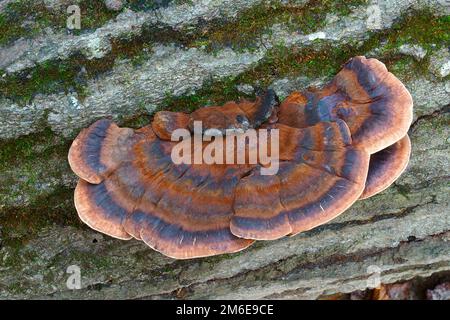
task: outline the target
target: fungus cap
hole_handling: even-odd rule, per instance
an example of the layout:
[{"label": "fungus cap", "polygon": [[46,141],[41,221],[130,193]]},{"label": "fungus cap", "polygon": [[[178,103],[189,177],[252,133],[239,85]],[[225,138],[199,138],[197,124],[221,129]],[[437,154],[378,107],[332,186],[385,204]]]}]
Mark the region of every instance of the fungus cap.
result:
[{"label": "fungus cap", "polygon": [[[377,60],[355,57],[348,62],[331,83],[319,90],[295,92],[279,105],[275,93],[270,90],[254,101],[229,102],[222,106],[204,107],[190,114],[165,111],[158,112],[150,125],[137,130],[120,128],[109,120],[100,120],[83,130],[75,140],[69,152],[69,162],[72,169],[80,178],[75,193],[75,205],[80,218],[92,228],[120,239],[138,239],[169,257],[184,259],[236,252],[248,247],[256,240],[271,240],[309,230],[338,216],[356,201],[381,191],[394,181],[405,167],[409,157],[410,145],[406,132],[411,121],[412,103],[410,95],[398,79],[388,72],[383,64]],[[272,175],[263,175],[261,169],[267,165],[258,154],[256,163],[229,164],[175,163],[171,154],[178,144],[170,139],[175,129],[184,129],[192,137],[194,121],[202,121],[203,133],[233,130],[244,135],[250,128],[261,129],[255,136],[272,136],[272,130],[277,130],[279,139],[278,158],[274,160],[279,169]],[[193,152],[208,150],[216,141],[210,139],[193,146]],[[220,146],[222,157],[232,152],[235,160],[239,147],[230,148],[225,144]],[[256,150],[262,147],[261,140],[257,138]],[[246,143],[244,151],[256,149]]]},{"label": "fungus cap", "polygon": [[370,153],[375,153],[393,144],[403,138],[407,133],[412,121],[413,100],[410,94],[403,84],[393,74],[388,71],[383,63],[375,59],[369,59],[359,56],[349,60],[331,82],[322,89],[293,93],[280,105],[279,122],[295,127],[306,127],[322,121],[335,121],[341,118],[348,126],[352,136],[354,146],[364,148]]},{"label": "fungus cap", "polygon": [[411,146],[407,134],[412,118],[413,103],[411,96],[406,88],[392,73],[388,72],[384,64],[375,59],[367,59],[363,57],[354,57],[347,62],[342,69],[329,84],[320,89],[312,89],[301,92],[294,92],[281,103],[278,115],[279,122],[293,127],[302,128],[324,121],[335,121],[339,118],[346,123],[350,130],[354,146],[363,149],[372,154],[370,168],[365,190],[361,198],[367,198],[381,192],[396,180],[406,167],[409,160]]},{"label": "fungus cap", "polygon": [[[265,130],[279,129],[280,133],[280,170],[274,176],[260,176],[261,163],[236,165],[222,164],[202,165],[174,164],[171,158],[171,151],[176,143],[160,139],[150,126],[130,136],[127,131],[127,140],[132,145],[121,149],[127,151],[126,161],[120,157],[110,166],[105,162],[100,172],[92,163],[92,153],[79,153],[86,157],[82,162],[87,168],[78,165],[71,168],[82,173],[89,169],[96,173],[97,180],[89,182],[80,179],[75,194],[76,207],[81,219],[94,229],[121,239],[137,238],[168,256],[183,259],[238,251],[247,247],[256,239],[273,239],[307,230],[336,216],[357,200],[364,188],[365,176],[368,170],[369,154],[352,146],[349,129],[343,121],[320,123],[311,127],[298,129],[276,123]],[[92,130],[82,134],[79,139],[91,142],[96,140],[101,149],[118,146],[105,142],[121,140],[109,136],[123,131],[104,126],[106,131]],[[93,128],[100,128],[99,123],[94,123]],[[75,146],[84,145],[81,140]],[[112,155],[118,153],[110,150]],[[100,174],[108,171],[108,175]]]},{"label": "fungus cap", "polygon": [[365,188],[363,194],[361,195],[361,199],[365,199],[377,194],[389,187],[392,183],[398,179],[398,178],[406,168],[411,154],[411,143],[407,134],[406,136],[392,145],[378,152],[371,155],[370,158],[369,170]]}]

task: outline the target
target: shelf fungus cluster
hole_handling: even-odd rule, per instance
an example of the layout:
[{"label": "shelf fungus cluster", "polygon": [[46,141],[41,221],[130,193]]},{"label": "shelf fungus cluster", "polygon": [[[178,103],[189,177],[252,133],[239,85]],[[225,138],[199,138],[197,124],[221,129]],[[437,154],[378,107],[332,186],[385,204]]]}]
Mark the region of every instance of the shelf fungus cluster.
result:
[{"label": "shelf fungus cluster", "polygon": [[[343,212],[359,199],[368,198],[385,189],[397,179],[408,163],[411,147],[407,132],[412,120],[412,98],[402,83],[379,60],[354,57],[348,61],[330,83],[322,88],[293,93],[280,103],[273,91],[269,90],[254,101],[229,102],[222,106],[206,107],[189,114],[165,111],[157,112],[151,124],[136,130],[119,127],[110,120],[99,120],[80,133],[73,143],[69,152],[69,164],[80,179],[75,191],[75,206],[81,220],[94,229],[117,238],[142,240],[152,248],[170,257],[184,259],[236,252],[248,247],[256,240],[271,240],[308,230],[325,223]],[[173,140],[173,133],[180,129],[195,136],[195,121],[202,123],[202,134],[215,137],[233,130],[237,136],[254,128],[259,132],[278,130],[279,147],[277,161],[278,169],[275,174],[263,175],[260,169],[265,165],[259,157],[255,163],[174,163],[171,152],[179,142]],[[215,139],[201,140],[200,149],[206,149]],[[224,147],[223,153],[235,155],[236,149]]]}]

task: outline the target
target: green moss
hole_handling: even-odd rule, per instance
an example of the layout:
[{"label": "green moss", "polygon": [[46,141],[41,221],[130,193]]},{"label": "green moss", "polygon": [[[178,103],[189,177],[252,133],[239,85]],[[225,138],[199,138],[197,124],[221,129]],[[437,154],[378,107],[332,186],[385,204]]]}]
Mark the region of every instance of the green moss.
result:
[{"label": "green moss", "polygon": [[[149,59],[153,53],[152,46],[151,44],[147,43],[143,43],[141,47],[139,47],[139,50],[135,50],[133,55],[128,54],[128,56],[132,56],[130,60],[133,66],[138,66],[142,65],[145,61]],[[137,49],[137,47],[134,48]]]},{"label": "green moss", "polygon": [[429,76],[429,57],[427,57],[420,62],[416,61],[413,57],[409,56],[403,56],[398,54],[396,55],[387,55],[389,59],[386,64],[389,70],[400,78],[400,80],[405,81],[411,80],[415,78],[419,75],[427,77]]},{"label": "green moss", "polygon": [[220,105],[228,101],[237,100],[245,98],[251,98],[254,96],[249,96],[242,93],[237,90],[236,87],[238,77],[229,77],[218,81],[205,83],[203,87],[194,94],[177,97],[167,95],[166,99],[162,102],[160,108],[165,110],[187,112],[191,112],[198,108],[205,106]]},{"label": "green moss", "polygon": [[[440,48],[450,46],[450,16],[434,17],[433,14],[426,10],[413,12],[394,24],[392,28],[386,33],[386,31],[377,37],[382,45],[378,45],[389,69],[395,74],[400,75],[401,80],[408,80],[412,79],[418,75],[428,76],[429,72],[429,58],[432,53]],[[427,56],[420,61],[416,61],[412,56],[404,56],[398,53],[398,48],[404,44],[419,45],[427,51]]]},{"label": "green moss", "polygon": [[[160,104],[158,110],[165,110],[183,112],[191,112],[203,106],[216,105],[220,105],[231,100],[250,99],[254,98],[254,95],[246,95],[236,89],[237,79],[236,77],[229,77],[219,81],[209,82],[203,85],[202,89],[198,90],[193,94],[176,97],[168,93],[165,98]],[[153,112],[149,113],[143,106],[140,112],[135,113],[132,117],[121,117],[118,121],[122,126],[134,128],[140,128],[151,123]]]},{"label": "green moss", "polygon": [[142,112],[142,113],[134,115],[133,117],[121,119],[120,123],[121,123],[122,126],[137,129],[147,125],[150,124],[152,117],[151,115],[144,112]]},{"label": "green moss", "polygon": [[[265,88],[275,80],[284,77],[307,76],[313,78],[325,77],[330,78],[336,74],[344,63],[350,58],[357,55],[363,55],[377,48],[382,47],[383,42],[385,48],[394,48],[399,38],[404,38],[409,31],[414,29],[416,21],[408,15],[397,23],[394,31],[388,30],[370,34],[367,40],[362,43],[351,43],[345,46],[337,47],[325,41],[318,40],[314,45],[300,49],[294,49],[279,45],[269,51],[264,59],[255,67],[237,76],[205,84],[202,89],[198,90],[195,94],[178,97],[167,96],[160,108],[169,110],[189,112],[205,105],[219,105],[230,100],[238,100],[242,98],[253,98],[240,93],[236,88],[236,84],[247,83]],[[408,56],[399,55],[396,50],[385,49],[381,56],[377,57],[387,64],[388,68],[403,80],[419,75],[428,75],[428,64],[426,59],[421,63]],[[443,30],[446,26],[447,20],[443,18],[434,22],[434,30]],[[428,12],[415,12],[414,16],[427,16]],[[151,116],[145,115],[147,124]],[[443,40],[446,36],[439,35]]]},{"label": "green moss", "polygon": [[[412,42],[410,32],[416,28],[418,23],[420,27],[427,19],[432,20],[428,11],[418,11],[404,17],[396,24],[394,30],[387,30],[370,34],[367,40],[361,44],[357,43],[337,47],[323,41],[319,40],[312,46],[301,49],[290,49],[279,46],[270,51],[262,62],[254,69],[238,77],[238,81],[252,83],[257,79],[264,85],[270,84],[273,80],[287,75],[292,76],[302,75],[315,78],[320,77],[332,77],[350,57],[364,54],[378,48],[382,47],[382,55],[377,57],[387,64],[389,69],[398,74],[405,80],[418,75],[428,75],[428,59],[418,63],[413,58],[400,55],[397,48],[404,38]],[[420,34],[423,41],[429,40],[428,44],[445,45],[450,45],[448,40],[449,32],[443,32],[449,28],[448,18],[444,17],[433,20],[433,26],[428,31],[432,33],[429,38],[426,34]],[[418,22],[411,17],[421,17]]]},{"label": "green moss", "polygon": [[[426,33],[420,36],[423,41],[429,40],[434,44],[448,45],[448,32],[444,35],[449,26],[447,17],[432,19],[428,11],[418,11],[404,17],[397,22],[394,29],[369,34],[368,39],[361,43],[351,43],[345,46],[337,47],[325,41],[317,40],[314,45],[300,49],[286,47],[282,45],[277,46],[268,52],[266,56],[258,65],[241,75],[204,85],[202,89],[191,95],[176,98],[168,96],[166,100],[162,105],[164,109],[189,112],[204,105],[221,104],[230,100],[237,100],[246,96],[236,90],[236,85],[242,83],[256,84],[263,88],[271,84],[274,80],[285,77],[305,76],[313,78],[325,77],[330,78],[336,74],[344,63],[350,58],[357,55],[364,55],[368,52],[382,47],[382,55],[377,57],[385,63],[389,69],[403,80],[409,79],[418,75],[428,76],[428,59],[418,63],[412,57],[400,55],[397,51],[389,48],[397,48],[402,39],[412,40],[409,35],[419,24],[419,31],[421,26],[427,20],[433,20],[433,25],[428,31],[434,35],[427,37]],[[422,17],[416,21],[415,17]]]},{"label": "green moss", "polygon": [[0,13],[0,45],[3,45],[13,40],[18,38],[24,33],[22,28],[19,24],[11,23],[11,19],[4,13]]},{"label": "green moss", "polygon": [[67,92],[70,88],[79,89],[81,88],[80,84],[76,82],[76,77],[79,71],[80,67],[71,62],[55,61],[46,62],[31,70],[31,72],[27,74],[17,74],[3,79],[4,85],[0,86],[0,93],[4,96],[12,99],[16,101],[27,102],[31,100],[35,94],[39,93],[50,94],[56,92],[63,91]]},{"label": "green moss", "polygon": [[42,132],[12,140],[6,140],[0,141],[0,170],[14,166],[24,161],[32,161],[43,155],[50,156],[56,153],[65,152],[70,142],[51,132],[51,129],[44,129]]},{"label": "green moss", "polygon": [[[130,40],[118,39],[112,42],[112,51],[105,58],[89,60],[78,54],[67,60],[47,62],[33,69],[28,73],[2,78],[4,85],[0,86],[0,93],[17,101],[29,102],[36,93],[47,93],[77,91],[81,99],[86,94],[85,87],[87,80],[111,69],[116,59],[131,59],[132,65],[139,66],[152,55],[152,43],[170,40],[189,46],[207,45],[219,47],[229,42],[248,47],[249,43],[276,21],[295,21],[295,16],[304,22],[306,16],[315,17],[314,12],[321,7],[340,12],[363,2],[355,0],[340,6],[333,1],[315,1],[305,9],[294,9],[281,6],[268,7],[260,6],[244,12],[236,21],[217,27],[213,27],[204,36],[184,34],[168,28],[159,29],[154,27],[147,28],[141,36]],[[333,75],[349,57],[359,54],[365,54],[372,49],[382,47],[382,58],[395,73],[404,75],[403,80],[418,74],[427,74],[428,60],[418,63],[407,57],[399,56],[397,48],[404,43],[416,43],[415,39],[426,48],[449,45],[449,16],[436,18],[426,11],[419,11],[406,16],[394,25],[391,30],[371,34],[369,39],[363,45],[351,44],[337,48],[318,39],[313,45],[303,49],[286,48],[282,43],[269,51],[263,62],[254,69],[236,78],[232,82],[228,79],[221,81],[219,85],[209,85],[208,88],[223,87],[231,93],[219,89],[215,91],[225,98],[215,99],[213,89],[207,89],[203,93],[175,99],[168,97],[162,106],[189,111],[199,105],[215,103],[219,100],[241,97],[232,86],[237,83],[254,83],[257,79],[261,86],[265,86],[275,79],[287,75],[303,75],[315,77]],[[80,72],[85,69],[86,73]]]},{"label": "green moss", "polygon": [[0,185],[0,211],[4,211],[13,206],[33,203],[52,192],[60,185],[62,180],[70,171],[68,164],[66,160],[70,142],[65,140],[46,129],[42,132],[14,140],[4,141],[0,141],[0,179],[2,182]]},{"label": "green moss", "polygon": [[22,247],[29,239],[38,234],[44,228],[50,225],[57,224],[64,226],[68,225],[80,227],[82,225],[77,218],[73,204],[73,189],[67,188],[62,188],[50,195],[44,196],[37,199],[33,203],[28,206],[19,208],[10,208],[2,211],[0,218],[0,225],[3,245],[14,247]]},{"label": "green moss", "polygon": [[[170,28],[146,27],[141,36],[130,40],[124,39],[113,40],[111,53],[101,59],[95,59],[89,60],[78,54],[63,61],[57,60],[46,62],[24,73],[7,77],[2,79],[3,84],[0,88],[0,94],[21,103],[27,103],[38,93],[48,94],[62,92],[76,91],[81,99],[85,96],[85,85],[87,80],[111,69],[116,59],[131,59],[131,63],[136,66],[140,65],[152,55],[152,43],[158,42],[162,43],[169,42],[192,47],[208,44],[208,48],[219,47],[232,43],[234,47],[251,47],[251,42],[270,27],[274,22],[285,22],[296,28],[318,28],[318,23],[313,23],[308,27],[308,21],[325,21],[318,13],[322,7],[333,8],[347,7],[354,4],[364,2],[360,0],[354,0],[343,5],[335,1],[316,1],[305,9],[295,9],[280,5],[270,6],[259,6],[248,10],[239,16],[236,21],[224,25],[219,21],[212,23],[211,30],[204,34],[180,32]],[[107,16],[103,17],[99,14],[103,11],[103,3],[94,2],[85,4],[81,2],[82,16],[87,17],[97,17],[100,24],[111,17]],[[19,5],[11,11],[20,13],[23,8]],[[85,27],[92,27],[92,23],[86,23]],[[86,69],[86,75],[80,70]]]},{"label": "green moss", "polygon": [[112,42],[112,49],[110,54],[101,59],[88,59],[80,54],[76,54],[65,60],[56,60],[48,61],[38,65],[34,68],[24,72],[5,77],[0,80],[0,94],[17,102],[22,103],[27,103],[38,93],[48,94],[74,91],[78,93],[80,99],[82,100],[86,93],[86,84],[88,80],[97,76],[109,70],[113,67],[116,57],[134,56],[137,64],[150,54],[152,48],[145,43],[146,42],[137,44],[131,41],[122,41],[118,40]]},{"label": "green moss", "polygon": [[[39,186],[48,182],[62,184],[62,178],[61,174],[70,172],[66,159],[70,142],[52,134],[48,129],[41,133],[32,135],[11,141],[4,141],[0,143],[0,178],[2,182],[0,186],[0,235],[2,250],[0,250],[0,259],[4,267],[21,268],[36,257],[33,253],[25,249],[30,240],[37,238],[47,227],[55,225],[85,228],[76,215],[73,200],[73,189],[68,187],[51,188],[47,191],[41,190]],[[8,200],[2,198],[15,196],[31,199],[30,204],[18,203],[19,207],[9,206]],[[17,189],[17,195],[15,194],[13,189]]]},{"label": "green moss", "polygon": [[[81,102],[86,94],[86,84],[88,80],[112,69],[115,63],[116,59],[129,59],[134,66],[140,65],[152,55],[152,44],[156,37],[163,37],[165,33],[156,33],[156,31],[146,30],[141,37],[130,39],[116,39],[111,41],[111,52],[101,59],[87,59],[84,55],[77,53],[65,60],[51,60],[38,65],[36,67],[18,74],[14,74],[0,79],[0,94],[17,102],[23,104],[28,102],[38,93],[49,94],[60,92],[69,92],[73,91],[77,92]],[[170,39],[170,34],[166,36]]]},{"label": "green moss", "polygon": [[[21,37],[32,37],[40,33],[44,28],[49,27],[62,30],[66,29],[68,14],[65,6],[60,11],[47,8],[43,2],[39,1],[18,0],[9,3],[3,13],[0,14],[0,45],[6,45]],[[87,30],[98,27],[116,16],[118,12],[107,10],[103,0],[81,0],[76,3],[80,7],[81,13],[81,29],[72,31],[77,35]]]},{"label": "green moss", "polygon": [[[98,272],[102,270],[108,269],[114,264],[112,258],[106,255],[94,255],[90,252],[82,251],[71,251],[69,263],[72,263],[80,267],[85,277],[91,275],[98,275]],[[61,257],[66,261],[67,257]],[[54,263],[59,264],[56,260]]]},{"label": "green moss", "polygon": [[115,11],[108,10],[103,0],[85,0],[78,4],[81,10],[81,30],[92,29],[96,28],[103,25],[108,21],[116,17],[119,12]]},{"label": "green moss", "polygon": [[306,34],[314,32],[323,27],[325,23],[327,14],[332,12],[342,15],[346,15],[351,12],[350,8],[368,2],[364,0],[341,1],[329,0],[318,0],[311,1],[303,8],[286,6],[279,3],[264,4],[250,8],[241,13],[235,21],[224,25],[219,21],[203,35],[198,37],[192,44],[198,46],[206,46],[210,50],[216,50],[225,46],[230,46],[237,50],[242,49],[251,49],[260,44],[257,41],[261,35],[268,33],[274,24],[282,24],[288,27],[289,30],[299,32]]},{"label": "green moss", "polygon": [[430,50],[450,45],[450,16],[435,17],[432,13],[426,10],[414,12],[403,19],[404,20],[393,25],[388,36],[389,44],[385,47],[388,49],[398,47],[407,43],[420,45],[426,49]]}]

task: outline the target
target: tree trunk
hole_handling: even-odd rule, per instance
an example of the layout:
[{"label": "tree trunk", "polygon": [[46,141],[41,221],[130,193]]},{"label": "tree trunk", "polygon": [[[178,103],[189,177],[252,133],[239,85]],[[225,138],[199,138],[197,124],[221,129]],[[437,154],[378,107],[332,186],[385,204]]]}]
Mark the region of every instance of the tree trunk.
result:
[{"label": "tree trunk", "polygon": [[[184,1],[97,1],[34,1],[31,9],[18,0],[12,0],[0,5],[0,191],[0,298],[195,298],[216,299],[300,298],[315,299],[324,295],[347,292],[450,271],[449,146],[450,94],[450,9],[448,1],[383,0],[323,1],[204,0]],[[358,202],[336,219],[311,231],[274,241],[259,242],[239,253],[192,260],[173,260],[153,251],[141,242],[116,240],[94,231],[79,221],[73,205],[73,189],[77,181],[66,160],[70,143],[80,130],[99,118],[111,117],[123,126],[139,127],[148,122],[156,109],[189,110],[209,104],[219,104],[231,99],[252,98],[260,88],[273,87],[282,99],[294,90],[320,85],[332,78],[344,62],[356,54],[380,59],[409,88],[414,100],[414,122],[410,130],[412,157],[406,172],[389,188],[377,196]],[[81,10],[81,30],[67,30],[67,5],[77,3]]]}]

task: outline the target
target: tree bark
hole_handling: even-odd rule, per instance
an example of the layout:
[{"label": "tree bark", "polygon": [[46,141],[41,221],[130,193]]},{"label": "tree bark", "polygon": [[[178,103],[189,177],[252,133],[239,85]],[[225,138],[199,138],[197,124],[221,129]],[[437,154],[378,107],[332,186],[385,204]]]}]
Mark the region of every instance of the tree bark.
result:
[{"label": "tree bark", "polygon": [[[163,1],[159,8],[134,7],[132,1],[123,1],[123,8],[113,13],[99,2],[99,8],[83,11],[95,22],[80,33],[69,32],[55,20],[34,34],[19,21],[17,28],[10,27],[0,45],[0,298],[19,298],[125,298],[233,299],[288,298],[316,299],[321,296],[363,290],[369,287],[450,271],[449,146],[450,97],[449,8],[445,1],[377,1],[382,19],[375,28],[368,23],[373,7],[370,1],[336,2],[319,10],[321,1],[277,1],[200,0],[196,1]],[[411,127],[412,155],[407,169],[393,185],[379,195],[356,203],[338,218],[313,230],[275,241],[260,241],[240,253],[192,260],[174,260],[157,253],[138,241],[120,241],[94,231],[80,222],[73,206],[73,189],[77,180],[67,165],[67,152],[71,141],[82,128],[103,117],[112,117],[120,123],[137,127],[147,122],[157,108],[178,108],[186,112],[202,103],[221,103],[230,98],[252,98],[259,87],[271,86],[283,98],[292,91],[323,83],[332,77],[342,62],[357,54],[379,58],[409,88],[414,100],[414,122]],[[31,20],[50,11],[65,15],[66,2],[43,0]],[[16,9],[6,5],[0,6],[0,15],[7,17]],[[420,17],[431,16],[433,22],[422,24]],[[80,288],[76,288],[77,269],[80,273]],[[308,19],[312,19],[314,27],[308,30]],[[77,1],[83,9],[86,2]]]}]

